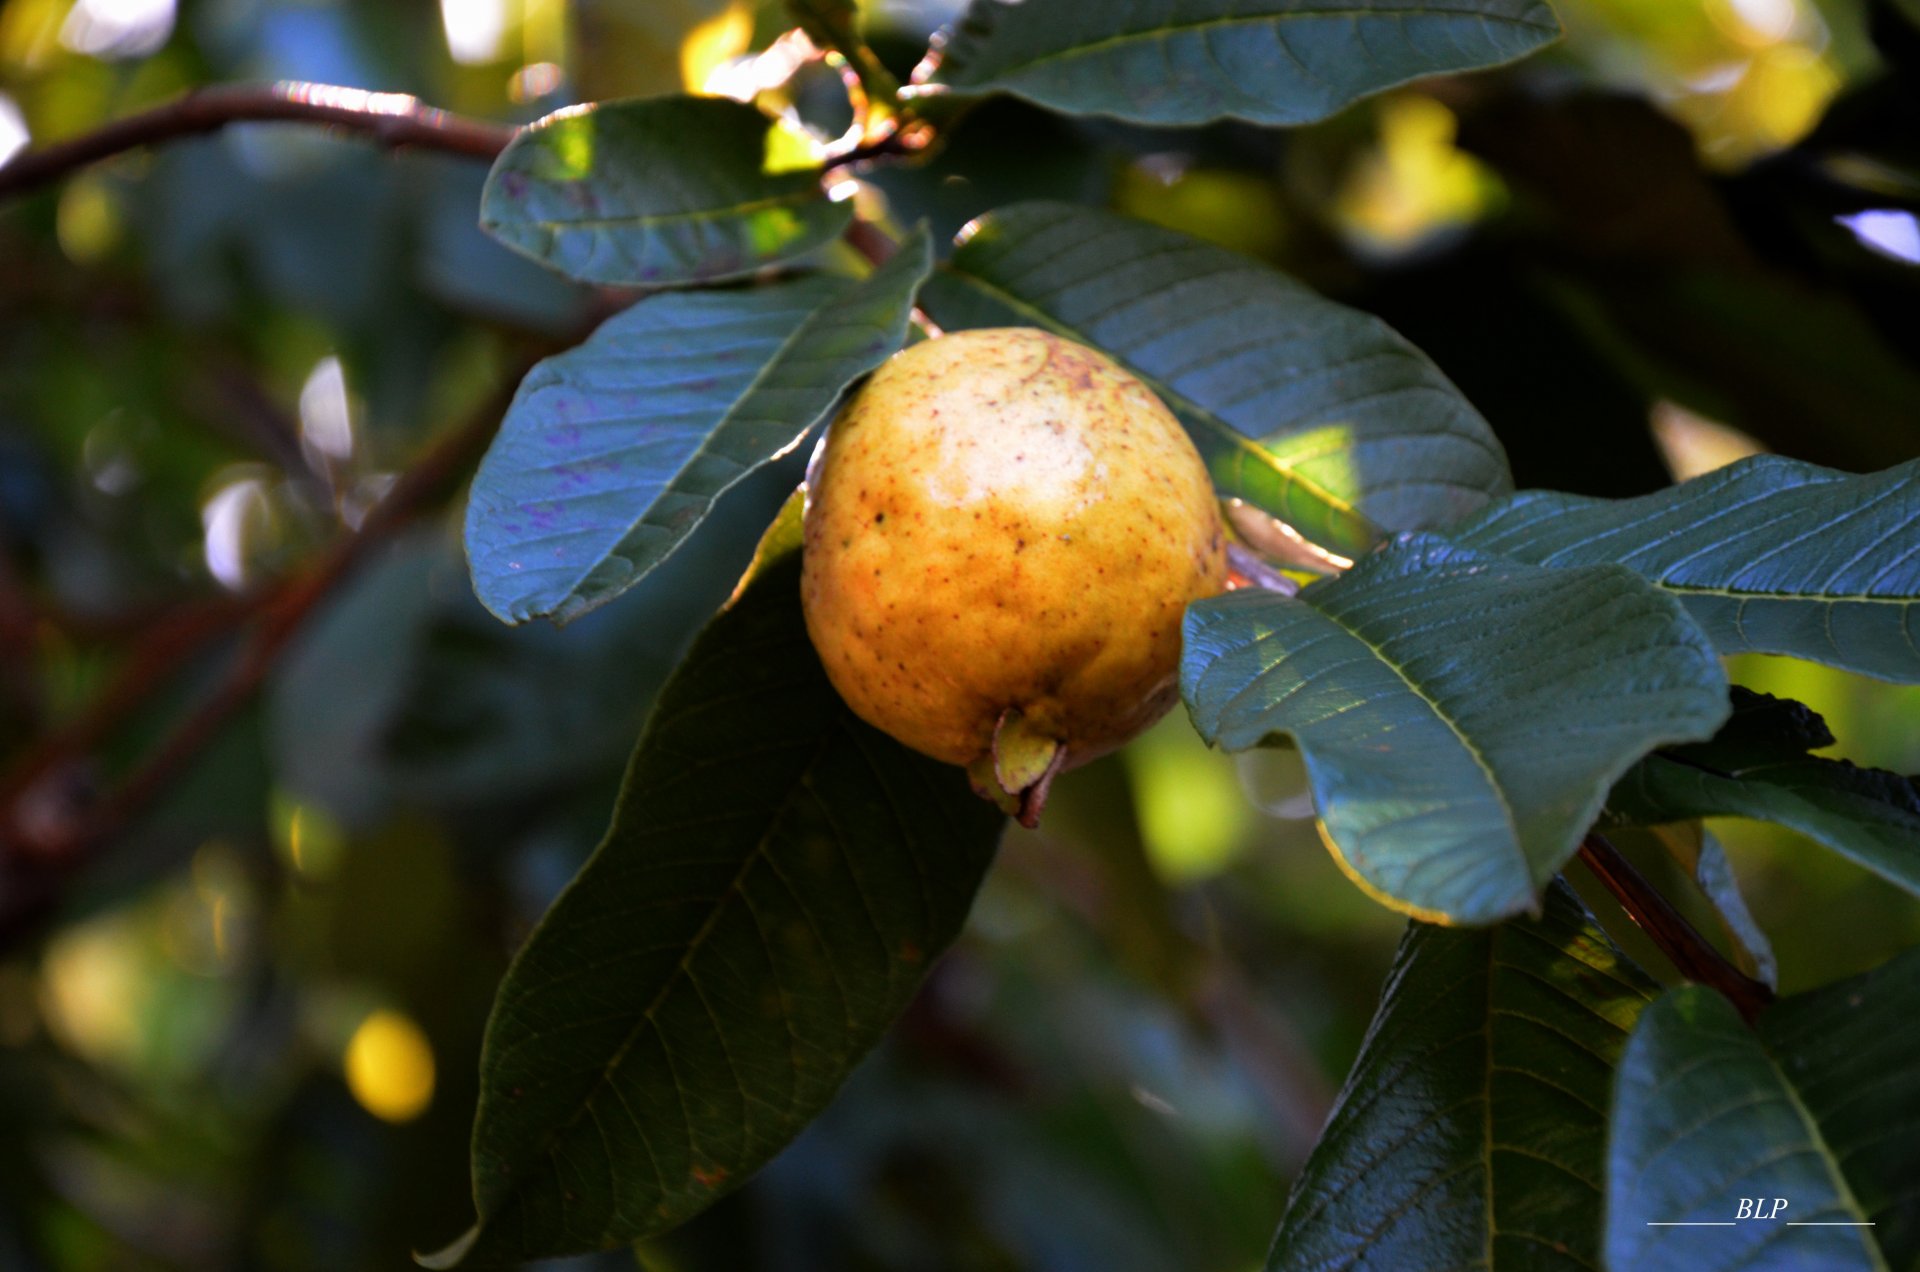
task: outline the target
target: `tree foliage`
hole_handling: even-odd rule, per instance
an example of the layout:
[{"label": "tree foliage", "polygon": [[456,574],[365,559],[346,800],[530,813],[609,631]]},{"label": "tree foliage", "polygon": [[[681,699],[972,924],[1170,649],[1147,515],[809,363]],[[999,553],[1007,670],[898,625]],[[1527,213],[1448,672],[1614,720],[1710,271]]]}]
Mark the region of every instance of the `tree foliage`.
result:
[{"label": "tree foliage", "polygon": [[[920,31],[843,0],[694,5],[668,36],[582,0],[564,89],[528,4],[512,125],[458,119],[401,99],[300,84],[187,98],[81,144],[0,160],[0,198],[69,182],[0,226],[0,252],[21,267],[0,410],[35,427],[0,437],[0,721],[22,744],[0,777],[0,942],[46,952],[0,968],[0,1038],[136,1058],[159,1025],[114,1023],[104,949],[138,939],[230,974],[228,901],[286,885],[253,998],[271,1006],[290,967],[314,981],[273,1038],[326,1037],[361,1108],[384,1118],[443,1062],[437,1117],[471,1125],[471,1227],[423,1264],[480,1267],[636,1246],[663,1266],[746,1267],[752,1226],[780,1213],[799,1267],[1232,1267],[1271,1234],[1267,1268],[1907,1268],[1920,1254],[1919,921],[1920,791],[1897,751],[1856,764],[1799,684],[1920,685],[1920,503],[1912,155],[1890,136],[1920,36],[1909,4],[1869,6],[1885,65],[1795,138],[1702,116],[1695,137],[1620,93],[1548,91],[1585,47],[1525,63],[1563,30],[1542,0],[974,0]],[[801,617],[801,460],[860,381],[911,341],[993,326],[1039,326],[1108,355],[1160,396],[1192,438],[1229,513],[1236,587],[1187,609],[1176,720],[1060,788],[1057,840],[1013,830],[966,778],[857,719],[829,683]],[[1311,894],[1346,926],[1401,934],[1363,1037],[1365,991],[1328,992],[1352,1022],[1313,1041],[1352,1069],[1327,1102],[1292,1077],[1317,1062],[1264,1003],[1302,926],[1239,927],[1291,884],[1278,872],[1196,918],[1180,872],[1206,877],[1209,829],[1251,823],[1250,803],[1300,812],[1365,903]],[[114,1267],[114,1225],[74,1145],[118,1119],[107,1095],[0,1066],[0,1123],[68,1152],[0,1166],[0,1263]],[[952,1091],[1036,1084],[1005,1040],[1104,1028],[1139,1068],[1166,1034],[1236,1058],[1235,1078],[1206,1086],[1193,1061],[1037,1120]],[[1872,957],[1803,960],[1845,918],[1810,902],[1783,933],[1720,818],[1786,828],[1801,870],[1842,870]],[[994,974],[1033,999],[1007,1029],[966,948],[1032,929],[1054,904],[1111,944],[1097,971],[1153,1001],[1153,1022],[1022,954]],[[147,57],[86,4],[57,31],[22,4],[0,14],[0,59]],[[275,14],[242,67],[409,23],[335,7]],[[235,125],[292,120],[443,155],[396,158],[333,143],[277,152]],[[445,1238],[458,1198],[370,1254],[310,1236],[285,1265],[347,1266]],[[1741,8],[1743,78],[1779,111],[1793,49]],[[208,5],[156,62],[167,85],[242,36]],[[146,937],[86,935],[123,897],[138,885],[179,888]],[[322,1096],[275,1114],[303,1126],[229,1171],[293,1175]],[[50,89],[21,72],[34,130],[104,86]],[[132,1087],[203,1100],[195,1083],[122,1057]],[[835,1120],[847,1083],[888,1091],[885,1118]],[[804,1214],[878,1214],[831,1253]],[[1085,1168],[1091,1220],[1032,1182]],[[175,910],[212,913],[207,950],[183,955]],[[1206,1123],[1172,1169],[1163,1111]],[[151,174],[88,164],[151,143]],[[84,274],[74,283],[34,259],[50,243]],[[441,1022],[436,1053],[393,1000]],[[89,343],[128,312],[141,340]],[[1648,415],[1680,480],[1661,488]]]}]

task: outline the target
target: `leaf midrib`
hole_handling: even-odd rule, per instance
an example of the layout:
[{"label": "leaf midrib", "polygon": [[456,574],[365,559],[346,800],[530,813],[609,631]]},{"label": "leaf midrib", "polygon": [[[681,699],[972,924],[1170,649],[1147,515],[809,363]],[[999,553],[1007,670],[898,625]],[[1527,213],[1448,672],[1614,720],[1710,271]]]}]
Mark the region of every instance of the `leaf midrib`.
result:
[{"label": "leaf midrib", "polygon": [[[1854,1195],[1822,1128],[1802,1100],[1794,1083],[1778,1061],[1762,1042],[1760,1048],[1779,1081],[1788,1103],[1800,1121],[1810,1141],[1818,1150],[1817,1156],[1827,1172],[1840,1204],[1852,1215],[1862,1220],[1866,1219],[1866,1213]],[[1888,1266],[1877,1240],[1864,1229],[1855,1229],[1872,1262],[1873,1272],[1888,1272]]]},{"label": "leaf midrib", "polygon": [[[739,418],[743,405],[753,398],[772,374],[825,311],[857,290],[858,285],[826,299],[805,314],[789,335],[776,348],[738,395],[728,402],[699,444],[678,464],[609,547],[602,550],[566,584],[565,594],[544,608],[529,610],[525,617],[537,618],[564,612],[580,613],[568,607],[588,600],[580,590],[602,565],[632,541],[664,497],[675,491],[682,478],[698,460],[709,454],[717,437]],[[748,463],[708,499],[710,506],[755,468]],[[804,432],[817,422],[817,415],[799,431]]]},{"label": "leaf midrib", "polygon": [[1307,603],[1314,611],[1346,632],[1372,652],[1379,662],[1391,670],[1414,696],[1424,703],[1453,734],[1483,774],[1488,788],[1508,825],[1511,845],[1520,865],[1530,895],[1537,886],[1531,859],[1527,856],[1515,813],[1490,763],[1460,725],[1439,704],[1423,690],[1404,667],[1388,656],[1382,646],[1374,642],[1349,623],[1304,599],[1295,603]]},{"label": "leaf midrib", "polygon": [[1558,26],[1502,14],[1424,4],[1404,10],[1388,11],[1342,6],[1257,15],[1207,18],[1169,24],[1146,31],[1121,32],[1087,43],[1050,51],[1011,63],[989,73],[991,78],[968,84],[948,83],[951,88],[984,88],[996,80],[1056,61],[1097,56],[1110,49],[1134,43],[1155,42],[1198,31],[1243,26],[1275,25],[1291,21],[1336,18],[1366,18],[1397,19],[1435,15],[1501,23],[1556,35]]},{"label": "leaf midrib", "polygon": [[809,202],[817,198],[824,200],[824,193],[816,186],[810,185],[792,192],[728,205],[660,213],[637,213],[621,216],[607,216],[566,219],[530,216],[512,221],[491,221],[488,229],[509,229],[516,224],[534,225],[548,231],[629,227],[639,228],[681,221],[708,220],[744,215],[785,205]]},{"label": "leaf midrib", "polygon": [[1649,577],[1649,581],[1661,588],[1678,594],[1706,596],[1745,601],[1768,600],[1784,603],[1800,603],[1818,605],[1865,604],[1910,607],[1920,603],[1920,597],[1913,596],[1800,592],[1752,592],[1723,587],[1677,583]]}]

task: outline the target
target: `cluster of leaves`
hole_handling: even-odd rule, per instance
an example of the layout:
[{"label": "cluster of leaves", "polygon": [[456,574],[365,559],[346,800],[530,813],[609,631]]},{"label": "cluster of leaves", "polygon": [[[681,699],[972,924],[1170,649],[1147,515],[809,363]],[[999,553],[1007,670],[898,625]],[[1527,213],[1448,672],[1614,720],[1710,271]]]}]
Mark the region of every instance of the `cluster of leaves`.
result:
[{"label": "cluster of leaves", "polygon": [[[1908,956],[1856,981],[1781,1001],[1752,1029],[1709,989],[1659,991],[1556,880],[1596,824],[1639,829],[1727,814],[1781,822],[1919,893],[1920,793],[1906,779],[1811,755],[1833,739],[1807,709],[1730,688],[1719,655],[1761,651],[1920,684],[1920,460],[1866,478],[1766,456],[1637,500],[1608,501],[1513,490],[1505,454],[1482,417],[1425,355],[1387,326],[1256,262],[1166,229],[1065,203],[1017,202],[973,223],[948,252],[918,230],[864,274],[833,252],[855,209],[827,193],[844,167],[993,93],[1139,124],[1306,124],[1410,78],[1501,64],[1551,41],[1558,25],[1540,0],[1372,0],[1326,12],[1288,0],[978,2],[905,89],[862,75],[866,105],[910,124],[860,151],[795,163],[780,126],[745,103],[684,98],[613,101],[564,112],[522,131],[488,179],[482,222],[499,239],[574,279],[655,289],[527,378],[475,483],[465,532],[477,595],[501,620],[568,619],[620,596],[694,535],[727,488],[803,443],[849,386],[906,343],[916,305],[941,329],[1034,324],[1103,350],[1150,384],[1187,426],[1220,487],[1353,567],[1298,594],[1245,591],[1195,605],[1188,618],[1181,687],[1195,726],[1224,750],[1298,747],[1329,847],[1363,889],[1414,918],[1337,1110],[1283,1217],[1271,1264],[1634,1266],[1903,1266],[1920,1256],[1920,1220],[1901,1182],[1920,1175],[1920,1089],[1890,1057],[1915,1055],[1920,963]],[[832,694],[799,624],[791,502],[734,600],[706,629],[655,705],[604,843],[527,943],[501,988],[487,1037],[473,1159],[479,1222],[435,1267],[601,1248],[675,1226],[761,1166],[819,1112],[957,932],[992,856],[1000,820],[947,771],[856,722]],[[1762,969],[1769,958],[1710,842],[1667,839]],[[854,69],[877,65],[837,0],[799,0],[794,16]],[[1692,1228],[1755,1194],[1790,1198],[1799,1227]]]}]

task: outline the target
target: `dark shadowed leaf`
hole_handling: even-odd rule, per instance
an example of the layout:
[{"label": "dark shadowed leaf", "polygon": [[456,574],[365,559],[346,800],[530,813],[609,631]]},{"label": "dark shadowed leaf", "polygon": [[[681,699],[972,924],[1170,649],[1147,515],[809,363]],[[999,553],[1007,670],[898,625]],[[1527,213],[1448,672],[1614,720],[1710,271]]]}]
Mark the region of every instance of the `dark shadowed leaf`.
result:
[{"label": "dark shadowed leaf", "polygon": [[1893,681],[1920,682],[1920,644],[1916,643],[1916,608],[1920,606],[1920,460],[1863,477],[1763,454],[1664,491],[1619,502],[1540,492],[1523,492],[1484,512],[1449,536],[1470,546],[1550,567],[1614,562],[1630,566],[1681,598],[1724,653],[1750,651],[1802,657]]},{"label": "dark shadowed leaf", "polygon": [[835,695],[810,646],[799,609],[797,500],[770,536],[778,545],[757,563],[755,580],[705,631],[661,695],[634,756],[607,838],[522,949],[499,990],[485,1045],[472,1161],[479,1224],[434,1264],[512,1260],[608,1247],[677,1225],[754,1172],[816,1116],[910,998],[931,962],[957,934],[993,852],[1003,818],[971,793],[962,771],[917,756],[855,719]]},{"label": "dark shadowed leaf", "polygon": [[751,106],[721,98],[664,97],[568,107],[524,129],[495,162],[482,196],[481,225],[502,242],[571,277],[594,283],[659,286],[732,279],[804,253],[836,237],[851,220],[851,207],[825,198],[818,170],[771,172],[766,167],[767,135],[774,123]]},{"label": "dark shadowed leaf", "polygon": [[1777,823],[1796,830],[1909,891],[1920,895],[1920,787],[1911,777],[1808,754],[1834,741],[1821,718],[1801,704],[1740,690],[1735,693],[1735,714],[1710,742],[1655,753],[1631,770],[1608,798],[1608,816],[1632,824],[1654,824],[1699,817],[1732,816]]},{"label": "dark shadowed leaf", "polygon": [[903,344],[914,291],[930,266],[930,244],[919,234],[867,280],[810,277],[751,290],[672,293],[646,298],[604,324],[581,346],[539,364],[523,384],[473,484],[465,531],[476,592],[490,611],[509,623],[544,616],[569,619],[611,599],[635,583],[687,538],[725,489],[795,444],[833,405],[847,384],[876,367]]},{"label": "dark shadowed leaf", "polygon": [[1535,906],[1542,887],[1572,855],[1616,779],[1655,745],[1708,737],[1728,713],[1724,675],[1711,649],[1677,603],[1619,566],[1558,573],[1467,551],[1431,537],[1415,536],[1365,558],[1346,574],[1305,589],[1297,599],[1252,589],[1197,603],[1187,613],[1182,692],[1202,736],[1231,752],[1261,746],[1287,734],[1299,744],[1328,841],[1349,871],[1385,902],[1410,913],[1467,923],[1492,922]]},{"label": "dark shadowed leaf", "polygon": [[1659,989],[1606,938],[1563,884],[1549,888],[1543,917],[1476,931],[1414,924],[1403,941],[1369,1032],[1321,1141],[1296,1184],[1268,1262],[1273,1272],[1337,1267],[1395,1272],[1413,1268],[1472,1267],[1578,1271],[1597,1267],[1602,1225],[1603,1140],[1613,1068],[1636,1018]]},{"label": "dark shadowed leaf", "polygon": [[1760,1019],[1760,1034],[1837,1160],[1858,1207],[1874,1225],[1873,1236],[1891,1266],[1908,1269],[1920,1262],[1920,1062],[1920,951],[1907,951],[1869,973],[1782,1000]]},{"label": "dark shadowed leaf", "polygon": [[[1757,1035],[1745,1026],[1729,1002],[1711,990],[1690,985],[1670,992],[1645,1012],[1620,1063],[1611,1122],[1608,1168],[1607,1266],[1658,1272],[1668,1269],[1884,1269],[1886,1254],[1905,1267],[1915,1254],[1914,1177],[1920,1166],[1920,1032],[1920,956],[1910,953],[1866,976],[1783,1001],[1762,1017]],[[1787,1202],[1770,1220],[1740,1214],[1743,1199]]]},{"label": "dark shadowed leaf", "polygon": [[928,92],[968,96],[1005,91],[1066,112],[1106,115],[1148,124],[1191,124],[1229,117],[1283,126],[1325,119],[1356,99],[1421,77],[1498,65],[1524,56],[1558,37],[1560,26],[1545,0],[1344,0],[1159,0],[1121,5],[1110,0],[1049,0],[1045,3],[975,0],[946,42]]},{"label": "dark shadowed leaf", "polygon": [[1353,556],[1379,541],[1383,532],[1431,528],[1459,520],[1511,488],[1504,456],[1487,425],[1427,358],[1377,319],[1331,302],[1246,257],[1123,217],[1054,203],[1027,203],[1004,209],[976,223],[946,268],[929,281],[925,298],[935,319],[947,327],[1037,325],[1104,350],[1144,379],[1185,423],[1222,490],[1263,507],[1324,546]]}]

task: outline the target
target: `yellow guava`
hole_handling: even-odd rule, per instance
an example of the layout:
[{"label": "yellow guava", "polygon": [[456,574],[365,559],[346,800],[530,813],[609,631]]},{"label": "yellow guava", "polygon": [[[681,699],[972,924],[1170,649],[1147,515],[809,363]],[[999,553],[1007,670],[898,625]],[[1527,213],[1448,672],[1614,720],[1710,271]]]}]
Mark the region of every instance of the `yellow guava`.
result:
[{"label": "yellow guava", "polygon": [[1223,528],[1206,466],[1174,416],[1140,380],[1092,349],[1032,328],[961,331],[907,348],[881,367],[836,417],[810,470],[804,522],[803,601],[808,631],[835,688],[860,717],[921,753],[970,769],[976,788],[1033,825],[1054,774],[1116,748],[1157,720],[1176,701],[1182,614],[1189,601],[1221,591],[1226,571]]}]

